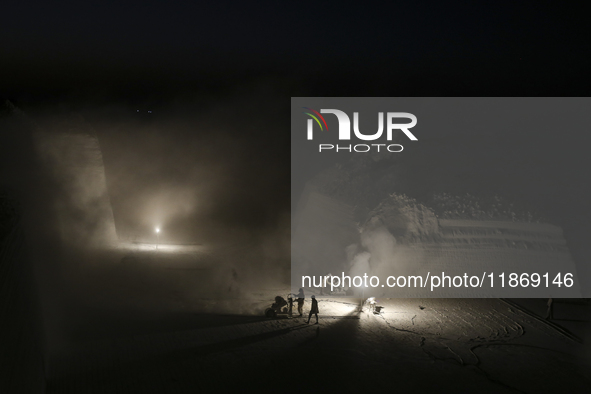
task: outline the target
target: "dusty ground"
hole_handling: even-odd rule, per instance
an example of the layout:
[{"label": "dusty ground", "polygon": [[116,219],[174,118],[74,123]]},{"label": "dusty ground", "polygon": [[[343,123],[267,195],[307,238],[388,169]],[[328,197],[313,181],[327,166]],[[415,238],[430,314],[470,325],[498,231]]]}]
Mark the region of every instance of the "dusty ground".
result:
[{"label": "dusty ground", "polygon": [[[381,315],[358,311],[358,299],[319,299],[320,324],[305,324],[303,317],[267,319],[261,315],[275,295],[285,295],[289,290],[280,286],[236,291],[223,287],[228,296],[208,296],[185,285],[194,281],[204,283],[221,275],[207,264],[207,254],[195,259],[166,260],[152,254],[113,254],[118,264],[102,266],[77,278],[75,290],[81,296],[87,288],[87,296],[70,303],[62,312],[61,337],[51,340],[47,361],[48,393],[177,393],[252,388],[263,391],[297,392],[319,389],[344,392],[385,390],[397,392],[512,393],[591,392],[591,381],[587,378],[591,357],[588,347],[570,338],[546,323],[498,299],[380,299],[379,304],[385,307]],[[177,264],[176,269],[163,269],[171,264]],[[129,278],[140,278],[129,283]]]}]

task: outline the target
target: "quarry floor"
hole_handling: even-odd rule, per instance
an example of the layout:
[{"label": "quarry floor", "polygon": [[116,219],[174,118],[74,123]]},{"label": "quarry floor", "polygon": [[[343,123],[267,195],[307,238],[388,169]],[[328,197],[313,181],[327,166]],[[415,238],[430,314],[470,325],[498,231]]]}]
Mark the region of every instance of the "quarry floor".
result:
[{"label": "quarry floor", "polygon": [[[319,324],[306,324],[304,317],[266,319],[263,310],[271,304],[274,296],[287,294],[289,288],[280,286],[235,291],[229,287],[226,296],[190,291],[220,277],[215,270],[205,268],[206,255],[179,264],[183,268],[162,274],[158,256],[137,253],[132,256],[114,254],[118,263],[77,277],[72,291],[79,296],[55,314],[56,322],[49,330],[46,361],[47,393],[187,393],[253,389],[264,392],[294,392],[326,390],[348,392],[387,390],[391,392],[518,393],[591,393],[591,352],[588,345],[514,305],[498,299],[382,299],[377,302],[385,308],[379,316],[367,310],[359,312],[359,299],[331,299],[319,297]],[[187,277],[190,266],[199,275]],[[200,277],[201,285],[186,286]],[[310,309],[307,298],[304,314]],[[129,284],[130,277],[138,280]]]}]

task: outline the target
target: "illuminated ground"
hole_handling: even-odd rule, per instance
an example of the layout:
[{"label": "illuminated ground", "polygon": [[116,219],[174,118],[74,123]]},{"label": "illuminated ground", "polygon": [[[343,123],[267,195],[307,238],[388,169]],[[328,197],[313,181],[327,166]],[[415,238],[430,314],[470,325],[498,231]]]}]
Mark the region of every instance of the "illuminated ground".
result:
[{"label": "illuminated ground", "polygon": [[147,243],[127,242],[122,242],[116,245],[116,249],[124,250],[128,252],[150,252],[157,251],[161,253],[190,254],[198,254],[206,251],[207,247],[200,245],[192,245],[162,244]]},{"label": "illuminated ground", "polygon": [[[285,295],[289,290],[279,286],[237,291],[234,297],[223,281],[224,292],[213,294],[195,290],[223,277],[215,269],[216,256],[203,250],[190,252],[191,259],[175,254],[167,259],[154,252],[138,250],[129,255],[127,251],[112,252],[118,263],[95,269],[92,282],[79,278],[77,292],[87,286],[89,297],[67,308],[62,344],[53,347],[47,361],[48,393],[178,393],[251,387],[266,391],[292,392],[319,389],[342,392],[384,390],[399,392],[468,392],[491,393],[590,392],[590,382],[585,377],[590,358],[583,345],[545,323],[498,299],[388,299],[379,301],[385,308],[381,315],[358,311],[356,299],[319,299],[320,325],[306,324],[302,318],[265,319],[262,314],[275,295]],[[88,286],[98,281],[111,287],[100,290]]]}]

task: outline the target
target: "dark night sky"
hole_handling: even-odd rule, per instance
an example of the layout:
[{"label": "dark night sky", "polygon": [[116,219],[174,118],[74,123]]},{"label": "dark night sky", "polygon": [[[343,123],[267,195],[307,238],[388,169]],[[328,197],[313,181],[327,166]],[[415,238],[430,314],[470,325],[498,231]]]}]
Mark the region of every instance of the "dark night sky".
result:
[{"label": "dark night sky", "polygon": [[175,95],[182,91],[218,91],[246,80],[277,76],[298,82],[300,93],[311,95],[559,95],[564,92],[583,96],[590,84],[579,80],[576,74],[587,69],[587,62],[583,60],[590,44],[584,38],[584,13],[571,7],[559,9],[553,2],[458,2],[356,3],[349,7],[340,2],[309,3],[243,2],[184,2],[179,5],[161,1],[113,2],[24,2],[4,4],[0,17],[2,94],[22,103],[58,97],[76,98],[99,95],[137,100],[152,96]]}]

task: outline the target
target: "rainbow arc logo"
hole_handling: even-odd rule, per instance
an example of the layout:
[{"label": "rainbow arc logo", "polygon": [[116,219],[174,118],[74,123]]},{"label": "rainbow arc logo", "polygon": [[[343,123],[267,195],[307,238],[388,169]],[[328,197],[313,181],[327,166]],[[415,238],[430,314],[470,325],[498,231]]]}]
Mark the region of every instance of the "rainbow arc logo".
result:
[{"label": "rainbow arc logo", "polygon": [[[301,107],[303,108],[313,112],[321,119],[325,126],[328,132],[328,128],[326,122],[324,118],[320,113],[313,109],[306,107]],[[307,115],[308,115],[314,119],[318,124],[320,127],[322,131],[323,129],[322,125],[320,122],[318,118],[314,115],[308,112],[302,112]]]}]

